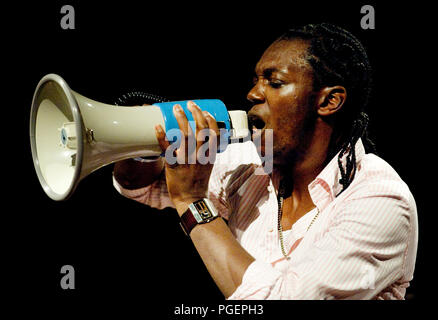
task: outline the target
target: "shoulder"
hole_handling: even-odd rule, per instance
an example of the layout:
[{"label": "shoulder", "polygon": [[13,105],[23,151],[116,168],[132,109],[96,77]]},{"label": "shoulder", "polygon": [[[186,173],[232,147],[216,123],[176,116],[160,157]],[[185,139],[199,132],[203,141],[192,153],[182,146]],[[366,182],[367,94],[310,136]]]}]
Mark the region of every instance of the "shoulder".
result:
[{"label": "shoulder", "polygon": [[373,154],[366,154],[359,163],[358,170],[352,184],[337,198],[336,214],[331,217],[333,225],[343,226],[342,229],[357,241],[365,244],[374,250],[379,250],[386,258],[398,256],[403,257],[403,265],[411,268],[415,260],[418,238],[418,221],[416,204],[413,196],[408,186],[392,166],[381,158]]},{"label": "shoulder", "polygon": [[409,221],[411,223],[417,220],[417,211],[415,201],[411,191],[407,185],[392,166],[383,159],[374,154],[365,154],[358,166],[355,179],[348,189],[344,193],[343,198],[344,208],[353,208],[358,213],[366,211],[369,217],[374,217],[377,221],[383,219],[389,219]]},{"label": "shoulder", "polygon": [[365,155],[360,164],[360,170],[362,170],[363,178],[363,185],[366,194],[375,194],[381,196],[385,195],[392,196],[404,201],[408,204],[415,205],[414,199],[409,187],[391,165],[383,159],[374,154],[365,154]]}]

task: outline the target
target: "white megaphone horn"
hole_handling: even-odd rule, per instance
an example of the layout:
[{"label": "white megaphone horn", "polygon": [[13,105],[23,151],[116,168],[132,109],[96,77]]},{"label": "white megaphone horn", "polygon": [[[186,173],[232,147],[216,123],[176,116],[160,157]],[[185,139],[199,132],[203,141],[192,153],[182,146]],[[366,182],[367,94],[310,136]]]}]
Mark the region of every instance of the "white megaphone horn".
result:
[{"label": "white megaphone horn", "polygon": [[[183,107],[189,120],[191,115],[187,110],[187,101],[182,101],[159,103],[145,107],[141,106],[136,106],[125,108],[93,101],[71,90],[67,84],[60,76],[53,74],[48,74],[41,79],[37,86],[33,97],[30,120],[30,135],[32,156],[36,172],[40,183],[47,195],[54,200],[65,200],[71,196],[80,181],[92,172],[111,163],[130,158],[161,155],[161,150],[156,139],[154,126],[159,124],[167,131],[179,128],[172,112],[173,105],[177,103]],[[230,132],[229,138],[244,138],[248,133],[248,127],[246,113],[240,110],[228,112],[225,106],[220,100],[212,99],[194,100],[202,110],[210,112],[221,125]]]}]

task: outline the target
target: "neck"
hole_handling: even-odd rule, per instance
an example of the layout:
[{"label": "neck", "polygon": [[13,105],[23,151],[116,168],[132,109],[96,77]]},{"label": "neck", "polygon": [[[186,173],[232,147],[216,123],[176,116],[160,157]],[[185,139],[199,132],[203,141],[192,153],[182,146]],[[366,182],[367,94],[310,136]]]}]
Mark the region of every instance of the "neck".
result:
[{"label": "neck", "polygon": [[284,166],[274,168],[275,175],[279,175],[279,180],[282,180],[288,187],[287,196],[292,196],[295,203],[299,203],[306,199],[310,200],[310,195],[308,191],[308,186],[317,176],[323,169],[325,165],[331,135],[333,130],[330,125],[318,118],[314,130],[309,138],[307,145],[299,154],[295,159],[295,161]]},{"label": "neck", "polygon": [[274,168],[279,175],[276,180],[281,180],[285,190],[281,221],[282,230],[289,230],[294,223],[309,211],[315,207],[308,190],[308,186],[324,168],[328,151],[330,138],[332,133],[332,127],[318,118],[315,124],[315,128],[311,133],[305,148],[303,146],[294,161],[288,165],[280,168]]}]

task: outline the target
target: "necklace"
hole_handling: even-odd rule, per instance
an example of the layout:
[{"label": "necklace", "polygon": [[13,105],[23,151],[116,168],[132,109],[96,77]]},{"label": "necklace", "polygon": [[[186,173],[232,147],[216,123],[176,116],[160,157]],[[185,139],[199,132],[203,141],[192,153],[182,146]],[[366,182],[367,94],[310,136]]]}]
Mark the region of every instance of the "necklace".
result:
[{"label": "necklace", "polygon": [[[282,184],[283,183],[280,183],[278,201],[278,222],[277,224],[280,241],[280,245],[283,256],[288,260],[290,259],[289,255],[286,252],[284,247],[283,230],[281,224],[281,220],[283,211],[284,193],[284,188]],[[311,221],[306,231],[307,232],[313,224],[315,220],[316,220],[320,213],[319,208],[317,208],[317,212],[316,214]]]}]

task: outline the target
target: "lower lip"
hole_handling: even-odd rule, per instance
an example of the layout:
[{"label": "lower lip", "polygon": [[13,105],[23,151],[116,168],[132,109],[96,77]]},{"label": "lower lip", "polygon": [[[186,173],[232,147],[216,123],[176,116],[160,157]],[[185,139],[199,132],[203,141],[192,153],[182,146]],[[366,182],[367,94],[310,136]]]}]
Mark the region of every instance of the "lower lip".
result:
[{"label": "lower lip", "polygon": [[253,126],[252,131],[252,136],[256,135],[260,135],[261,136],[264,132],[266,128],[267,127],[265,127],[261,129],[255,128]]}]

